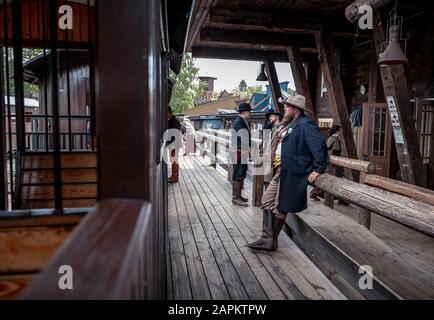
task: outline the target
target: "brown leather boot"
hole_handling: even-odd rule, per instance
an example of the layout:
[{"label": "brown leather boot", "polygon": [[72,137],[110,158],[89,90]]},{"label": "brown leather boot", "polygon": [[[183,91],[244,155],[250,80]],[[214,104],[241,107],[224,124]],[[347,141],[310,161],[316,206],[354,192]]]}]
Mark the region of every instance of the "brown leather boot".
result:
[{"label": "brown leather boot", "polygon": [[245,202],[243,203],[248,203],[249,200],[248,199],[243,197],[242,194],[242,190],[244,190],[244,179],[241,183],[241,190],[240,197],[241,201]]},{"label": "brown leather boot", "polygon": [[172,174],[170,178],[168,180],[169,183],[178,183],[179,181],[179,164],[175,162],[172,165]]},{"label": "brown leather boot", "polygon": [[272,251],[273,247],[273,226],[274,214],[269,210],[264,209],[263,212],[263,220],[262,233],[260,239],[252,243],[248,244],[248,247],[254,250],[257,250]]},{"label": "brown leather boot", "polygon": [[278,238],[280,233],[282,229],[286,219],[278,216],[276,216],[274,217],[273,226],[273,246],[271,251],[276,251],[278,247]]},{"label": "brown leather boot", "polygon": [[233,189],[233,197],[232,202],[235,206],[236,205],[244,207],[248,207],[248,204],[241,199],[241,182],[238,182],[234,181],[233,183],[232,181]]}]

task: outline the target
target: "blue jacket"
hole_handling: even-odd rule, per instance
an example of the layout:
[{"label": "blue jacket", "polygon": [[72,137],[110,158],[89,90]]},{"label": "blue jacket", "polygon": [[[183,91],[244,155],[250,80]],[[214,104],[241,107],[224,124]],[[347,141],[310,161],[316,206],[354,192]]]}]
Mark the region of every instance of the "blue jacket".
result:
[{"label": "blue jacket", "polygon": [[321,174],[325,172],[327,167],[328,155],[325,140],[319,128],[315,122],[306,116],[302,115],[291,123],[287,134],[286,134],[282,143],[282,159],[280,180],[279,201],[278,209],[283,212],[288,213],[295,213],[303,211],[307,208],[307,194],[308,178],[311,173],[315,171]]}]

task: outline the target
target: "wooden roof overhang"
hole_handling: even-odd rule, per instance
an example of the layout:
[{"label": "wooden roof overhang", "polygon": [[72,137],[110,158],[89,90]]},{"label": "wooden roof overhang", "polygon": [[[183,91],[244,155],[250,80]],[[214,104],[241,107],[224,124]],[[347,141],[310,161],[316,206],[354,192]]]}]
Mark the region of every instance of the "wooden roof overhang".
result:
[{"label": "wooden roof overhang", "polygon": [[[187,41],[187,51],[192,52],[194,57],[205,58],[232,59],[260,61],[269,56],[276,62],[288,62],[287,48],[291,46],[300,48],[302,55],[317,54],[315,35],[323,29],[329,30],[333,37],[352,40],[357,31],[356,25],[349,22],[345,16],[345,9],[355,0],[314,0],[310,1],[298,0],[270,0],[266,1],[254,0],[250,1],[242,0],[198,0],[195,5]],[[369,36],[369,34],[362,34],[361,36]]]}]

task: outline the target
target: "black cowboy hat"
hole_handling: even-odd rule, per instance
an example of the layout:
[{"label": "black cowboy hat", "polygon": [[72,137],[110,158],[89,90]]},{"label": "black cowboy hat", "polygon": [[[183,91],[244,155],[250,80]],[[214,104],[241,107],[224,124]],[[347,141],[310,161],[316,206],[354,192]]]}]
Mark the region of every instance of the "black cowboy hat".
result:
[{"label": "black cowboy hat", "polygon": [[238,107],[238,111],[239,113],[249,111],[251,111],[251,107],[250,104],[246,103],[241,103]]},{"label": "black cowboy hat", "polygon": [[280,112],[276,111],[273,109],[269,109],[266,114],[266,118],[268,118],[272,115],[282,116],[282,114]]},{"label": "black cowboy hat", "polygon": [[273,110],[275,109],[269,109],[266,114],[266,119],[269,119],[271,115],[275,115],[279,116],[280,122],[283,118],[282,112],[281,114],[280,112]]}]

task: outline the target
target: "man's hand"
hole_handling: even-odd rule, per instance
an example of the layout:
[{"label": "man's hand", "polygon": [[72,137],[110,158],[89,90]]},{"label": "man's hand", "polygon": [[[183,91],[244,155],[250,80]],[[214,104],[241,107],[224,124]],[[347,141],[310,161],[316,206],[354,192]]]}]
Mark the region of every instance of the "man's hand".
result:
[{"label": "man's hand", "polygon": [[308,178],[309,183],[312,184],[314,183],[320,174],[314,171],[315,172],[312,172]]}]

